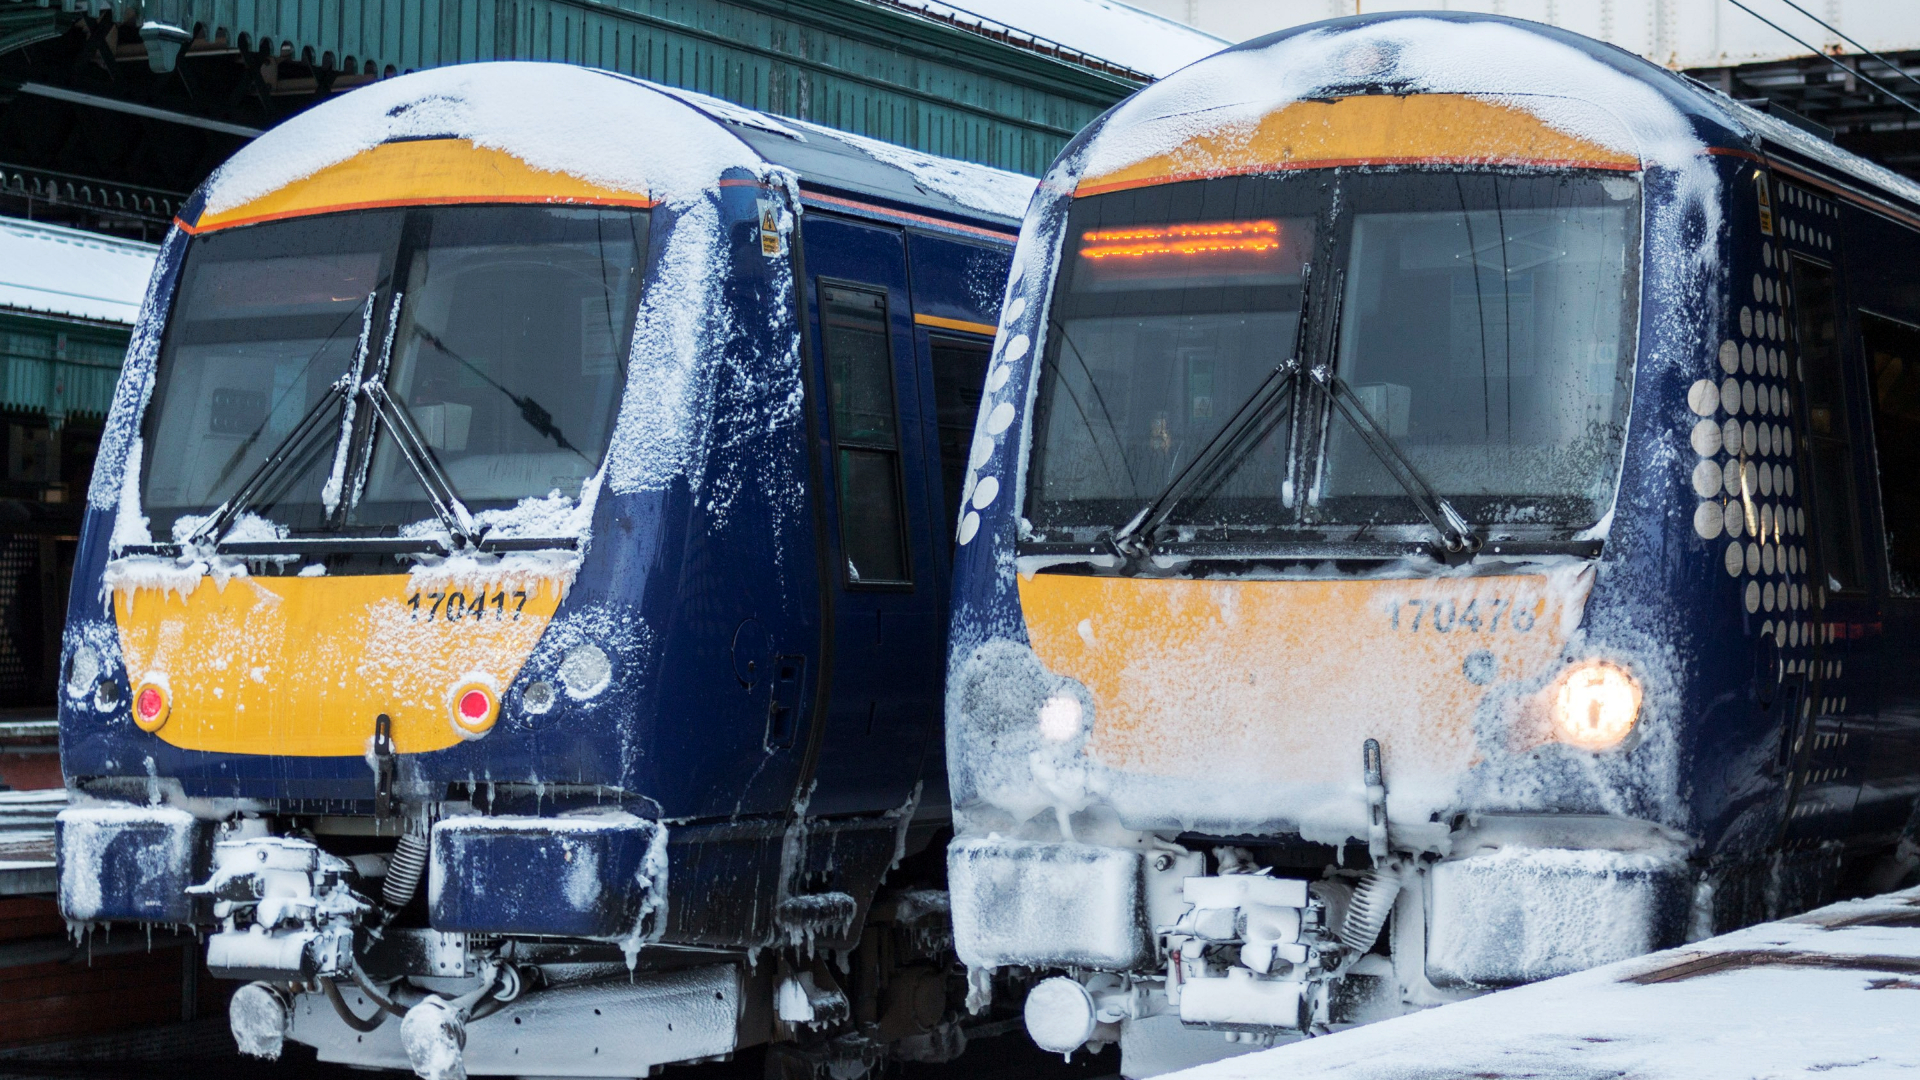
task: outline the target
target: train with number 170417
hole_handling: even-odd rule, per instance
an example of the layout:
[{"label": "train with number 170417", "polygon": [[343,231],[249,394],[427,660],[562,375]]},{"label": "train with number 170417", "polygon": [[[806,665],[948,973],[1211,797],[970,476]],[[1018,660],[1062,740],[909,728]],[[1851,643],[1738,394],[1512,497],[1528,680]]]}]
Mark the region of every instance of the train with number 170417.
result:
[{"label": "train with number 170417", "polygon": [[1337,19],[1242,43],[1141,90],[1084,131],[1043,178],[1017,247],[964,487],[948,683],[949,766],[957,832],[948,865],[956,946],[983,1000],[1000,970],[1059,970],[1026,998],[1029,1032],[1049,1050],[1119,1042],[1126,1076],[1610,962],[1899,881],[1920,865],[1920,479],[1920,185],[1840,150],[1791,116],[1763,113],[1631,54],[1551,27],[1492,16],[1405,14]]},{"label": "train with number 170417", "polygon": [[485,63],[411,74],[344,94],[262,135],[209,178],[167,236],[114,402],[88,499],[63,653],[60,752],[73,804],[58,819],[59,905],[73,924],[183,924],[200,928],[214,975],[243,982],[229,1011],[242,1050],[273,1057],[290,1038],[335,1063],[412,1069],[431,1080],[480,1074],[630,1076],[771,1043],[772,1075],[854,1074],[884,1059],[946,1060],[964,1046],[942,881],[946,807],[939,693],[958,490],[1014,231],[1034,182],[605,72],[550,64]]}]

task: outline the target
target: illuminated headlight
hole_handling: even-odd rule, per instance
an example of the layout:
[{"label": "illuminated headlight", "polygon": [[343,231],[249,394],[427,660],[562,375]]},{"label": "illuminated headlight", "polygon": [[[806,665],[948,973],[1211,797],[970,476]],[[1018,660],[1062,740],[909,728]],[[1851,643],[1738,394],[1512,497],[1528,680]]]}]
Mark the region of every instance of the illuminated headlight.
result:
[{"label": "illuminated headlight", "polygon": [[1078,698],[1064,694],[1055,694],[1044,701],[1037,712],[1037,721],[1041,737],[1051,743],[1065,743],[1080,734],[1083,728],[1084,710]]},{"label": "illuminated headlight", "polygon": [[74,699],[82,699],[93,690],[101,669],[100,656],[91,646],[81,645],[75,649],[70,659],[65,685],[67,694]]},{"label": "illuminated headlight", "polygon": [[1605,661],[1589,661],[1571,668],[1559,681],[1552,702],[1552,718],[1556,735],[1561,741],[1589,750],[1604,750],[1619,745],[1633,730],[1642,701],[1642,688],[1625,669]]},{"label": "illuminated headlight", "polygon": [[594,697],[609,685],[611,678],[611,662],[602,648],[590,643],[577,646],[567,653],[559,668],[559,677],[569,696],[578,701]]}]

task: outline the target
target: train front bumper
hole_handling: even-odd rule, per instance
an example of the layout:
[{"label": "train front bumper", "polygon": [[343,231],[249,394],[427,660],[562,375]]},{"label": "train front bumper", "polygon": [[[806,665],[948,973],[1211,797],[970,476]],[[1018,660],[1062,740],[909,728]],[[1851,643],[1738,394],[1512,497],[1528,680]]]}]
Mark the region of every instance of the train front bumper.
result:
[{"label": "train front bumper", "polygon": [[122,921],[183,924],[206,922],[210,906],[186,890],[207,878],[211,863],[213,824],[172,807],[71,806],[56,817],[56,850],[59,908],[63,917],[77,923]]}]

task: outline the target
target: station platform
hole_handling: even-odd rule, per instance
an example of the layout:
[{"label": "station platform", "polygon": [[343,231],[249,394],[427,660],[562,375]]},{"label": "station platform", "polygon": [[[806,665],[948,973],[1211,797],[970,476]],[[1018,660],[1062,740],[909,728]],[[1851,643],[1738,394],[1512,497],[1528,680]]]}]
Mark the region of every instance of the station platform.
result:
[{"label": "station platform", "polygon": [[1332,1076],[1347,1080],[1597,1080],[1629,1076],[1639,1080],[1783,1080],[1790,1078],[1865,1080],[1920,1077],[1920,887],[1829,907],[1648,956],[1170,1074],[1180,1080],[1295,1080]]}]

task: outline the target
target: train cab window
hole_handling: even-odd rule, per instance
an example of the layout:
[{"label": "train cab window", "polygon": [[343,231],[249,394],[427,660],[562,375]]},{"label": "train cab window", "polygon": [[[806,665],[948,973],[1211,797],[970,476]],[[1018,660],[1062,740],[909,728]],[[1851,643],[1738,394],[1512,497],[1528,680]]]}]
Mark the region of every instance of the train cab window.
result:
[{"label": "train cab window", "polygon": [[1805,396],[1805,436],[1817,554],[1825,576],[1824,588],[1834,593],[1859,589],[1862,579],[1859,539],[1854,514],[1857,498],[1853,475],[1851,432],[1844,382],[1832,268],[1797,258],[1791,264]]},{"label": "train cab window", "polygon": [[910,580],[902,507],[898,432],[887,302],[884,291],[824,283],[820,288],[823,341],[830,392],[843,551],[849,583],[903,583]]},{"label": "train cab window", "polygon": [[1920,483],[1911,464],[1920,458],[1920,327],[1860,312],[1863,349],[1868,368],[1876,455],[1892,592],[1903,596],[1920,596]]},{"label": "train cab window", "polygon": [[956,535],[973,431],[982,395],[991,348],[990,340],[933,335],[930,339],[937,414],[941,469],[946,510],[949,516],[948,535],[950,539]]}]

